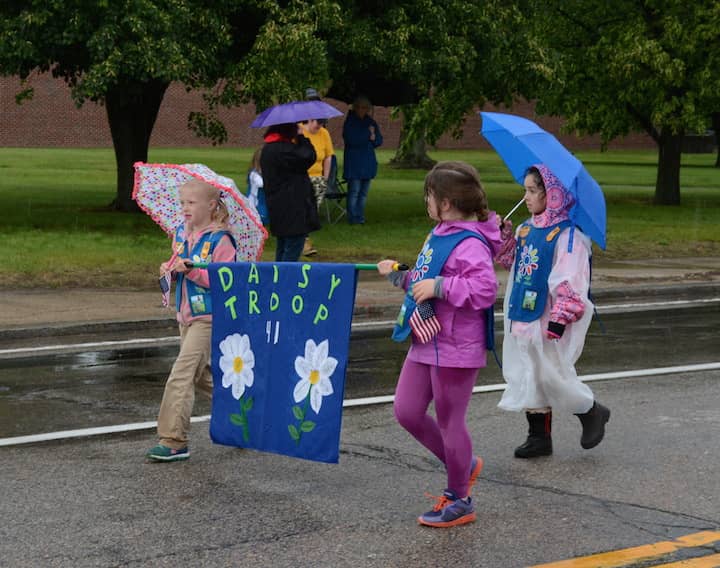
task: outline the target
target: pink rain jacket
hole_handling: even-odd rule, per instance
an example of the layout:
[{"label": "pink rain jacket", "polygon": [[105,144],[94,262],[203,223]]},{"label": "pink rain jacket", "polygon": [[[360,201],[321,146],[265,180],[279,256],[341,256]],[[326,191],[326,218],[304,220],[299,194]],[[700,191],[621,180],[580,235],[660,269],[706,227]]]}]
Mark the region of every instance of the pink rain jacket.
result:
[{"label": "pink rain jacket", "polygon": [[[464,239],[454,248],[441,271],[443,298],[433,299],[434,310],[442,329],[434,341],[424,344],[417,342],[412,334],[413,342],[407,357],[411,361],[444,367],[479,368],[486,366],[485,321],[484,310],[495,303],[498,285],[493,266],[493,258],[499,250],[501,242],[495,213],[491,212],[487,221],[456,221],[440,222],[432,231],[437,236],[449,235],[466,229],[484,236],[490,248],[479,239],[471,238]],[[404,285],[407,290],[407,276]]]}]

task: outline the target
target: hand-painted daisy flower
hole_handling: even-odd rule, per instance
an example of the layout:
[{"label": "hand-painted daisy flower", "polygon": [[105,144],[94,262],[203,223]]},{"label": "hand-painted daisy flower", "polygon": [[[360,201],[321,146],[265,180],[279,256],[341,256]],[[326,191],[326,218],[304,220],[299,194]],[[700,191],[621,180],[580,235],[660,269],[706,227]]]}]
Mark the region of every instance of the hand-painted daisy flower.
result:
[{"label": "hand-painted daisy flower", "polygon": [[328,356],[329,346],[329,340],[324,340],[318,345],[311,339],[307,339],[305,347],[305,357],[298,356],[295,360],[295,369],[301,380],[296,384],[293,395],[296,403],[302,402],[310,393],[310,407],[318,414],[320,410],[323,396],[328,396],[334,392],[330,378],[338,363],[337,359]]},{"label": "hand-painted daisy flower", "polygon": [[429,243],[426,242],[418,256],[415,267],[411,270],[410,275],[411,281],[414,282],[420,280],[429,269],[428,265],[432,262],[432,258],[435,250],[429,247]]},{"label": "hand-painted daisy flower", "polygon": [[537,263],[539,259],[538,254],[538,249],[533,247],[532,245],[525,245],[522,249],[518,266],[519,273],[524,276],[530,276],[534,270],[538,268],[538,264]]},{"label": "hand-painted daisy flower", "polygon": [[224,388],[232,387],[232,394],[234,398],[239,400],[243,395],[246,387],[252,387],[254,380],[254,374],[253,370],[255,361],[253,352],[250,347],[249,336],[236,333],[228,336],[220,342],[221,357],[219,365],[223,373],[222,382]]}]

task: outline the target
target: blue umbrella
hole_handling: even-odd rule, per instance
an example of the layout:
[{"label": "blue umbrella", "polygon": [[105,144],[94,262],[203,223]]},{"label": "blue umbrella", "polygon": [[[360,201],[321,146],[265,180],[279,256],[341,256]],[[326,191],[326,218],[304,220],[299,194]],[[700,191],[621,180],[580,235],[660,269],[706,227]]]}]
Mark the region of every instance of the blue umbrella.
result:
[{"label": "blue umbrella", "polygon": [[552,135],[530,120],[518,116],[500,113],[481,112],[482,120],[481,133],[493,147],[503,160],[517,182],[523,185],[526,169],[535,164],[544,163],[575,197],[575,204],[569,212],[569,219],[604,250],[606,246],[606,204],[602,190],[597,182],[587,171],[581,162]]},{"label": "blue umbrella", "polygon": [[258,115],[251,125],[254,128],[260,128],[274,125],[300,122],[312,119],[324,119],[340,116],[344,114],[332,106],[322,101],[295,101],[274,106],[267,109]]}]

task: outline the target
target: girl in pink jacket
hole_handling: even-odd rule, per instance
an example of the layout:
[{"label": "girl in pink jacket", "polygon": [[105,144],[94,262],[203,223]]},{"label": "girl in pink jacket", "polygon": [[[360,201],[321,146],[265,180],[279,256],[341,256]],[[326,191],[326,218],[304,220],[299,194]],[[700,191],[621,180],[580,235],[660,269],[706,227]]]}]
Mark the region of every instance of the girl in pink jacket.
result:
[{"label": "girl in pink jacket", "polygon": [[[402,368],[395,394],[394,412],[399,423],[446,466],[447,487],[433,509],[417,518],[420,524],[437,527],[448,527],[473,522],[476,518],[470,492],[482,468],[482,458],[473,455],[472,443],[466,424],[466,412],[479,369],[486,365],[486,309],[494,304],[498,287],[492,261],[500,245],[500,236],[495,213],[488,210],[487,199],[476,169],[464,162],[439,162],[426,177],[424,189],[428,215],[438,223],[429,234],[412,270],[397,272],[394,260],[382,260],[377,270],[407,291],[392,338],[399,341],[412,334],[412,344]],[[428,413],[429,404],[434,401],[436,417]]]}]

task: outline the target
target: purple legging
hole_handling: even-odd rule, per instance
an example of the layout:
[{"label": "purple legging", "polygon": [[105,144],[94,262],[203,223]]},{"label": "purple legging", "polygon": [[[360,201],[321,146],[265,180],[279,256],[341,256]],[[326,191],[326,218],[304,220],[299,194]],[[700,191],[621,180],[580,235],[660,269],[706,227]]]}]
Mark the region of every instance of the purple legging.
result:
[{"label": "purple legging", "polygon": [[[468,485],[472,456],[472,443],[466,424],[466,412],[472,393],[478,369],[440,367],[414,362],[406,359],[402,368],[395,393],[394,412],[399,423],[446,466],[447,474],[447,487],[463,499],[468,493]],[[436,419],[427,412],[429,405],[434,399]]]}]

